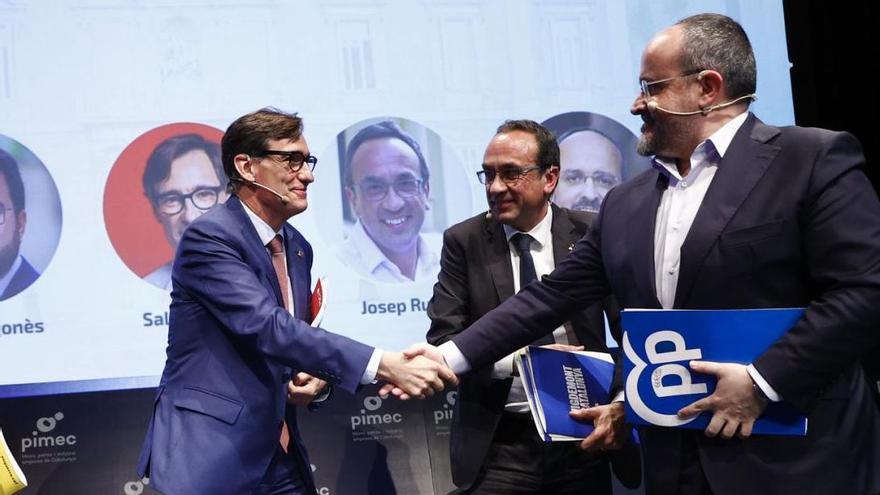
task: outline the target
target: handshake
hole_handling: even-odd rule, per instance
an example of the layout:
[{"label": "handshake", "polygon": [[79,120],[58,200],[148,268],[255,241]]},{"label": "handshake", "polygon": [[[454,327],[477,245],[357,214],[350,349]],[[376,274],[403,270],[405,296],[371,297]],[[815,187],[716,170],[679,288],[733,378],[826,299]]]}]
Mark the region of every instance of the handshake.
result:
[{"label": "handshake", "polygon": [[434,346],[424,343],[412,345],[402,352],[383,352],[376,378],[387,383],[380,388],[379,395],[386,398],[390,393],[404,401],[412,398],[423,399],[443,390],[446,382],[453,385],[458,385],[458,378],[447,365],[440,351]]}]

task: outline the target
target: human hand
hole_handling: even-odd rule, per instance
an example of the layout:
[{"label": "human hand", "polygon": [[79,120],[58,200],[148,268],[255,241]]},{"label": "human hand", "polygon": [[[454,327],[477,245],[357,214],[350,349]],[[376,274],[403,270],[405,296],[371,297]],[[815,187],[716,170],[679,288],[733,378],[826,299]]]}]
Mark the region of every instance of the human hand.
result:
[{"label": "human hand", "polygon": [[386,397],[389,392],[403,400],[414,398],[421,399],[432,396],[435,392],[443,390],[445,382],[455,385],[458,383],[458,379],[452,371],[446,366],[419,354],[411,358],[406,357],[403,353],[385,351],[381,359],[377,376],[381,380],[389,382],[379,390],[379,396]]},{"label": "human hand", "polygon": [[712,394],[681,409],[677,413],[680,418],[692,417],[704,411],[713,411],[712,417],[708,426],[704,431],[706,436],[713,437],[719,435],[727,440],[737,434],[741,438],[750,437],[755,421],[767,406],[767,399],[755,393],[752,380],[745,365],[733,363],[720,363],[705,361],[690,361],[690,368],[699,373],[717,376],[717,386]]},{"label": "human hand", "polygon": [[594,429],[579,445],[581,449],[589,451],[599,451],[619,449],[625,441],[627,436],[627,427],[625,421],[625,411],[623,402],[619,402],[571,411],[570,416],[579,421],[593,423]]},{"label": "human hand", "polygon": [[328,382],[299,371],[288,383],[287,401],[298,406],[306,406],[322,393]]},{"label": "human hand", "polygon": [[412,345],[403,351],[404,356],[408,358],[412,358],[420,355],[432,360],[446,367],[445,359],[439,348],[430,344],[422,342],[423,343],[417,343]]},{"label": "human hand", "polygon": [[578,352],[584,350],[584,346],[580,345],[578,346],[555,343],[553,344],[548,344],[541,346],[541,347],[559,351],[572,352]]}]

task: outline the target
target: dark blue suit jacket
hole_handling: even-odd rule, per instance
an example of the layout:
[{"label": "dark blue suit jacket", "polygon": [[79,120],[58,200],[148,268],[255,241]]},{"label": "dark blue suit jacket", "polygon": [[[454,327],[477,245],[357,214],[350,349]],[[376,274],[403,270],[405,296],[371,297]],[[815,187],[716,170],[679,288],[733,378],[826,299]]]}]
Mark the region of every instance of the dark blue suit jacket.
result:
[{"label": "dark blue suit jacket", "polygon": [[[852,135],[817,129],[770,127],[750,115],[729,146],[683,245],[675,308],[702,309],[781,307],[807,307],[805,317],[752,363],[780,395],[809,416],[807,437],[753,437],[746,440],[709,439],[697,433],[697,455],[715,494],[770,493],[880,493],[880,416],[857,361],[880,341],[880,203],[863,172],[864,156]],[[532,284],[452,340],[475,367],[485,365],[548,331],[574,311],[612,292],[623,308],[660,308],[655,292],[653,237],[657,207],[668,182],[653,169],[610,191],[593,230],[542,283]],[[649,427],[642,433],[647,493],[673,493],[679,482],[681,430]]]},{"label": "dark blue suit jacket", "polygon": [[24,257],[22,257],[22,263],[19,268],[13,276],[9,284],[0,296],[0,301],[5,300],[14,296],[24,290],[36,281],[40,275]]},{"label": "dark blue suit jacket", "polygon": [[174,261],[167,357],[138,468],[139,474],[149,476],[153,487],[167,494],[250,494],[262,478],[277,448],[284,411],[291,431],[291,454],[299,468],[310,492],[314,491],[309,461],[297,430],[294,407],[286,404],[286,385],[292,374],[301,370],[352,392],[357,388],[373,349],[351,340],[305,324],[309,314],[311,247],[295,229],[286,223],[283,227],[288,268],[293,285],[296,318],[286,311],[271,260],[239,200],[235,196],[194,221],[183,235]]}]

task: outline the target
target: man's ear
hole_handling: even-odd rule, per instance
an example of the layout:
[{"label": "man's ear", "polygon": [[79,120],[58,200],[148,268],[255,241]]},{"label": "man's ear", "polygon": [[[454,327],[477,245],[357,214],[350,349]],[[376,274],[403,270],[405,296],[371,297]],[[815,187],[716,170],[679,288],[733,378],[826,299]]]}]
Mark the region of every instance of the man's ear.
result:
[{"label": "man's ear", "polygon": [[552,195],[556,188],[558,183],[560,169],[558,165],[552,165],[543,173],[543,178],[545,182],[543,187],[544,195],[548,198]]},{"label": "man's ear", "polygon": [[357,212],[356,206],[356,193],[352,186],[345,186],[344,190],[345,192],[346,198],[348,202],[350,210],[357,219],[359,216]]},{"label": "man's ear", "polygon": [[723,77],[719,72],[712,70],[705,70],[700,73],[697,79],[700,86],[700,94],[698,102],[699,107],[703,108],[723,102],[726,97],[724,89],[724,81]]},{"label": "man's ear", "polygon": [[18,231],[19,238],[23,238],[26,228],[27,216],[26,211],[23,209],[16,214],[16,227]]},{"label": "man's ear", "polygon": [[235,168],[241,178],[249,182],[253,182],[256,180],[253,162],[248,154],[240,153],[233,158]]}]

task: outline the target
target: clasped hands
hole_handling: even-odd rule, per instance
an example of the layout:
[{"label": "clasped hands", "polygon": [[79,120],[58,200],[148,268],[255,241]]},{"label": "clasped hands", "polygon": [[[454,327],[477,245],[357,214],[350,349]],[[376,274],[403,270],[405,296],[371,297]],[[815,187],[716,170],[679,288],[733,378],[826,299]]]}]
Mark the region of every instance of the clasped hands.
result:
[{"label": "clasped hands", "polygon": [[390,393],[402,400],[407,400],[412,398],[423,399],[443,390],[445,386],[444,382],[453,385],[458,385],[458,378],[451,369],[447,366],[442,354],[436,347],[426,343],[420,343],[412,346],[402,352],[383,352],[376,378],[387,383],[380,388],[379,395],[386,398]]}]

